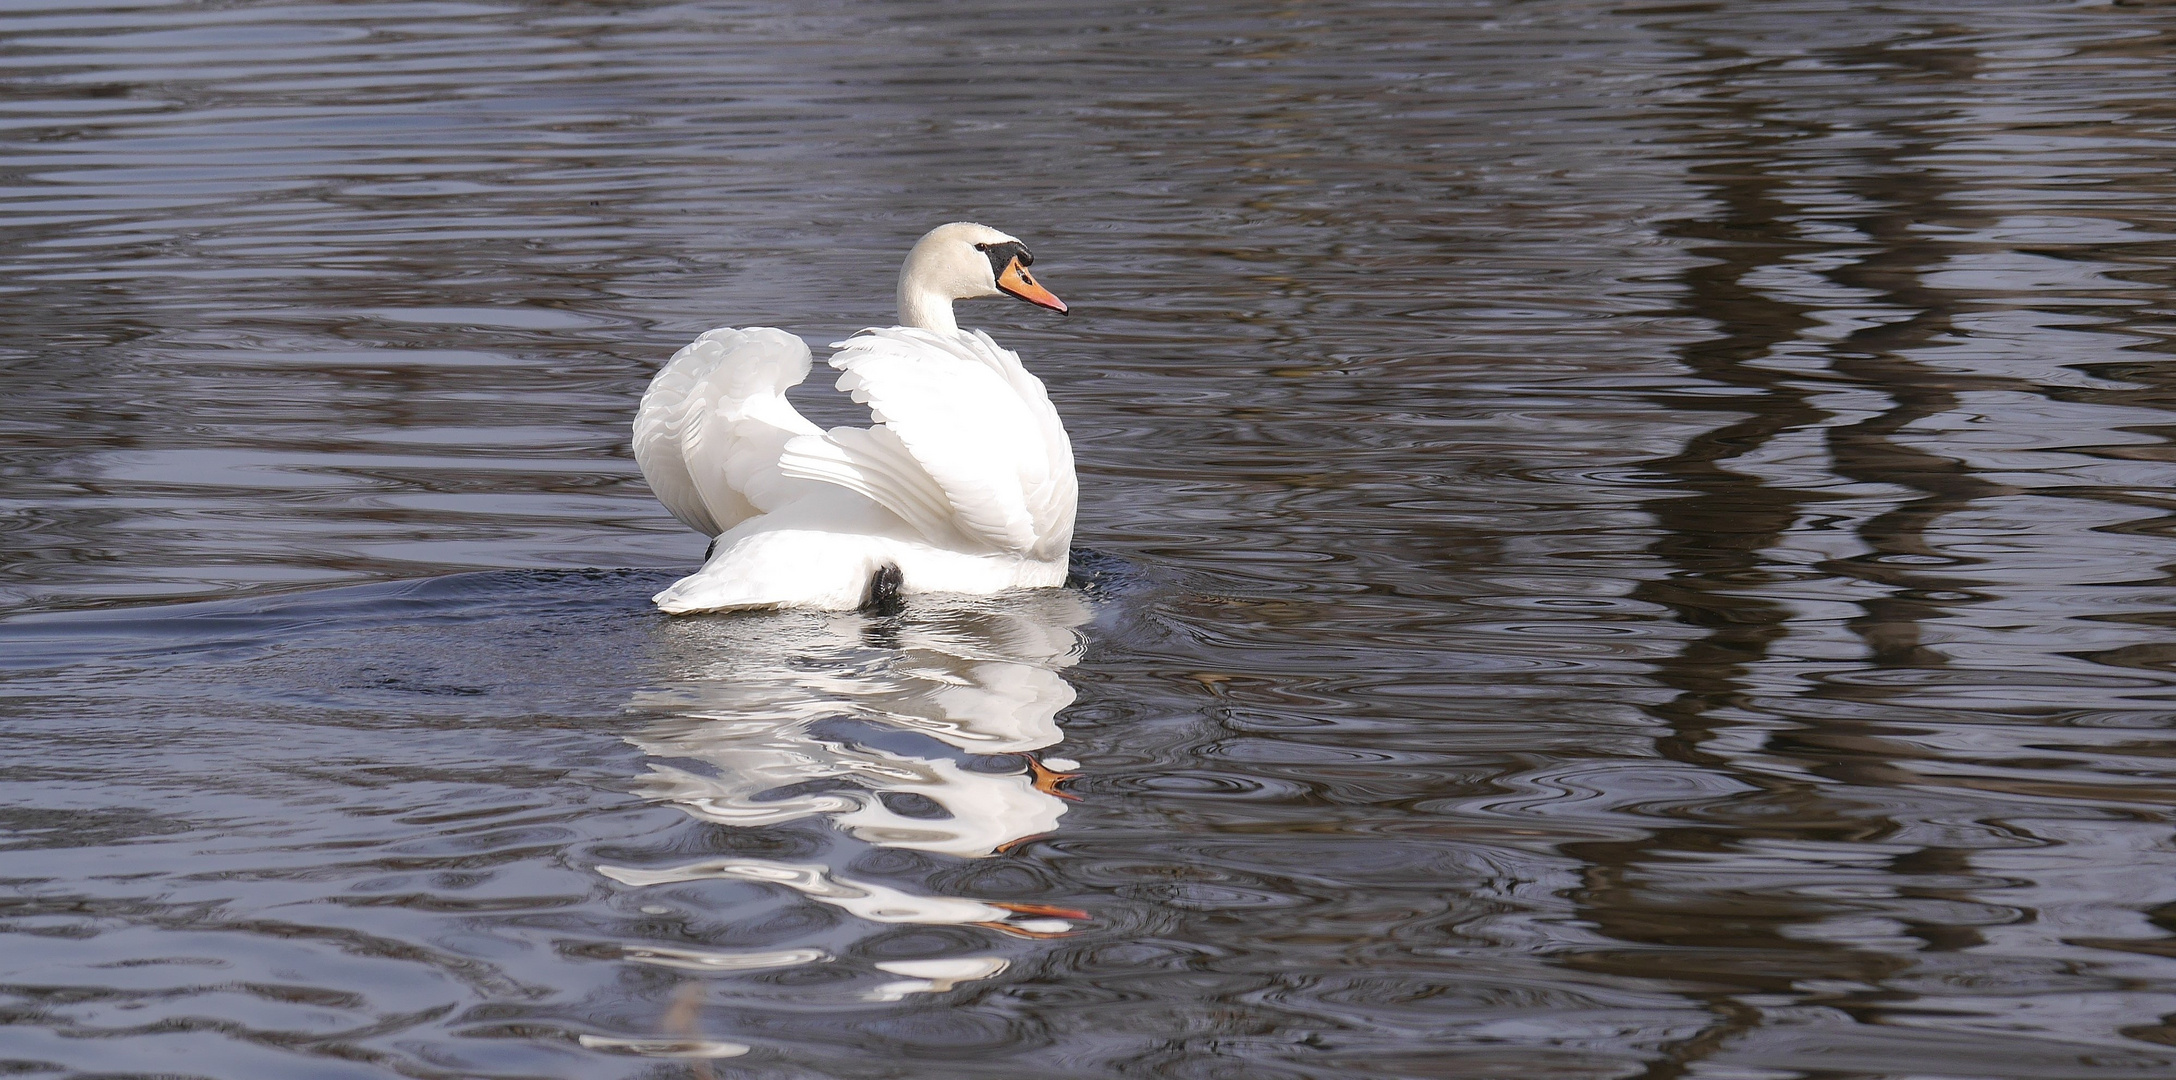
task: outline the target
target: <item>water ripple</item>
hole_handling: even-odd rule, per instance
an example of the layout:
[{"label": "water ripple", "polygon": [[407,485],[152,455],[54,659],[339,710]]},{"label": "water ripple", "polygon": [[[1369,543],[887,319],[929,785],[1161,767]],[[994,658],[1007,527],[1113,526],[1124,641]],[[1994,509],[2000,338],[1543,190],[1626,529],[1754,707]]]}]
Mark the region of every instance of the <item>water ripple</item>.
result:
[{"label": "water ripple", "polygon": [[[15,6],[0,14],[0,436],[0,1069],[32,1075],[893,1077],[1981,1077],[2089,1080],[2176,1072],[2169,926],[2170,438],[2170,12],[2156,5],[1395,3],[1166,5],[398,3]],[[932,221],[980,216],[1031,239],[1075,317],[969,307],[1049,382],[1079,450],[1084,499],[1075,591],[866,614],[661,619],[644,600],[701,553],[643,488],[625,423],[654,364],[713,324],[779,324],[821,343],[888,318],[897,253]],[[807,393],[819,424],[861,422],[850,404]]]}]

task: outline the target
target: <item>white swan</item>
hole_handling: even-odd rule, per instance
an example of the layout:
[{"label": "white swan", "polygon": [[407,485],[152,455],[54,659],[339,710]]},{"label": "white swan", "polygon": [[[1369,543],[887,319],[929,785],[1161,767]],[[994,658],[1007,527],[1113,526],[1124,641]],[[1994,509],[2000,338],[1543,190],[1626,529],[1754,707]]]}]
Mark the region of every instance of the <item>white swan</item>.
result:
[{"label": "white swan", "polygon": [[977,223],[951,223],[924,234],[907,256],[897,289],[901,327],[867,330],[833,346],[838,388],[870,407],[875,426],[821,431],[797,413],[784,394],[811,371],[811,351],[798,337],[773,328],[716,328],[679,351],[650,384],[633,425],[637,462],[658,498],[680,521],[716,538],[703,568],[654,597],[666,613],[769,607],[848,609],[923,592],[991,593],[1010,588],[1057,586],[1064,582],[1078,496],[1070,442],[1041,382],[983,332],[958,329],[952,301],[1005,294],[1064,313],[1066,306],[1027,273],[1033,257],[1019,240]]}]

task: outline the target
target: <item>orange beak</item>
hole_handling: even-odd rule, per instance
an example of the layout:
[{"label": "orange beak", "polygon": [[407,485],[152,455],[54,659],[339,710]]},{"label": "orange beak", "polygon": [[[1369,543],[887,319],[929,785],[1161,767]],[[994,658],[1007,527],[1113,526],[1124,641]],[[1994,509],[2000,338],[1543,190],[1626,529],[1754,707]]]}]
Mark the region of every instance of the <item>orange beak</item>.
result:
[{"label": "orange beak", "polygon": [[996,284],[1001,291],[1022,300],[1066,314],[1068,309],[1064,302],[1036,282],[1016,257],[1009,262],[1002,274],[997,277]]},{"label": "orange beak", "polygon": [[1059,790],[1059,785],[1079,774],[1076,773],[1064,773],[1053,771],[1030,756],[1027,761],[1032,787],[1036,790],[1063,799],[1079,801],[1081,797]]}]

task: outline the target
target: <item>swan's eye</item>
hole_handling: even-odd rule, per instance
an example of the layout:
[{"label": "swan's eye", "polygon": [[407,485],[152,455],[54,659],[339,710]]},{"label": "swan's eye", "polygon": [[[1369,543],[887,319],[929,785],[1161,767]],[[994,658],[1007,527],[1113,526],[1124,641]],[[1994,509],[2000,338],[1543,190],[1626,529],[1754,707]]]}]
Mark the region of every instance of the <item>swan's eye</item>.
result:
[{"label": "swan's eye", "polygon": [[979,243],[974,246],[984,253],[991,265],[993,276],[1002,276],[1010,263],[1017,259],[1024,268],[1034,260],[1022,243],[1013,242]]}]

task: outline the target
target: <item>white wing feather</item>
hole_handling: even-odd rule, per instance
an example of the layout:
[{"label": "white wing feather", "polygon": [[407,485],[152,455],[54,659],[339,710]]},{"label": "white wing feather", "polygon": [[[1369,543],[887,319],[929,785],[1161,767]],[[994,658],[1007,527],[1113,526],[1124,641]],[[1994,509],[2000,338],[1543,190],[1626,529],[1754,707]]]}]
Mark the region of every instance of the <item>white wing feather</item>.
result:
[{"label": "white wing feather", "polygon": [[942,546],[979,546],[979,542],[961,531],[953,522],[954,514],[949,497],[925,471],[891,429],[882,426],[871,428],[839,427],[822,434],[798,438],[788,443],[779,465],[786,476],[827,482],[852,490],[891,511],[931,541]]},{"label": "white wing feather", "polygon": [[939,334],[909,327],[868,331],[838,345],[830,364],[844,372],[836,385],[870,407],[878,428],[844,428],[792,440],[780,465],[785,476],[822,480],[860,492],[912,524],[935,544],[952,545],[962,540],[997,551],[1043,559],[1061,557],[1071,539],[1077,490],[1069,440],[1041,382],[1025,370],[1017,357],[982,333]]},{"label": "white wing feather", "polygon": [[785,390],[807,378],[812,358],[805,341],[780,330],[760,328],[711,330],[678,352],[652,381],[635,419],[633,444],[637,462],[657,497],[677,519],[708,535],[717,535],[750,517],[779,508],[797,485],[777,467],[785,445],[797,437],[820,433],[784,398]]}]

